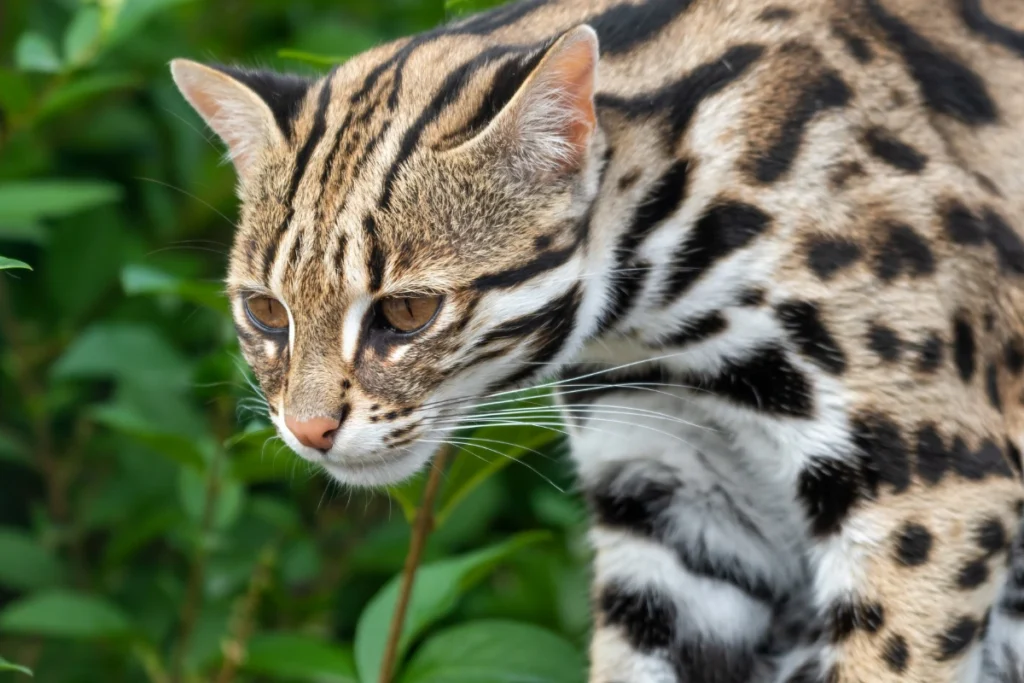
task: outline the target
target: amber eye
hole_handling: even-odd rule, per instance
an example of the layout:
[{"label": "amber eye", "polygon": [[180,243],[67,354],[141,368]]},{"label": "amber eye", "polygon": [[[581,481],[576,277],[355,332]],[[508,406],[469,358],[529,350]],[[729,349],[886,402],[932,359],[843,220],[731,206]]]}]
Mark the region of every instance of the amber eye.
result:
[{"label": "amber eye", "polygon": [[266,332],[279,333],[287,330],[289,323],[288,314],[283,304],[278,300],[268,296],[251,296],[245,303],[246,311],[251,321],[258,327]]},{"label": "amber eye", "polygon": [[379,311],[389,326],[397,332],[408,333],[416,331],[428,324],[433,318],[439,308],[442,298],[438,296],[397,296],[384,299],[379,303]]}]

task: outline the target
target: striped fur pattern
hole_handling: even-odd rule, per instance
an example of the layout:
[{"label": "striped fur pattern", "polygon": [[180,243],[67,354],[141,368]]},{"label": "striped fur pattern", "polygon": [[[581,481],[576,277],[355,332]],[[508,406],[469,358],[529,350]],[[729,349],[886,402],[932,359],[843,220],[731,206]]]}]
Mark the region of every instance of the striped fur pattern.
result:
[{"label": "striped fur pattern", "polygon": [[[241,343],[287,444],[343,482],[367,486],[393,482],[421,469],[449,429],[478,405],[492,421],[544,423],[549,414],[506,411],[511,390],[554,377],[569,427],[574,458],[592,514],[594,626],[590,683],[931,683],[1024,681],[1024,562],[1020,449],[1024,420],[1024,13],[1014,0],[525,0],[369,51],[316,80],[176,61],[175,77],[183,92],[228,145],[238,172],[243,214],[227,278]],[[374,305],[383,297],[412,293],[443,296],[437,316],[421,332],[398,337],[379,327]],[[342,422],[328,450],[305,448],[284,426],[283,417],[332,417]],[[284,303],[291,321],[286,334],[265,334],[246,317],[244,299],[255,292]]]}]

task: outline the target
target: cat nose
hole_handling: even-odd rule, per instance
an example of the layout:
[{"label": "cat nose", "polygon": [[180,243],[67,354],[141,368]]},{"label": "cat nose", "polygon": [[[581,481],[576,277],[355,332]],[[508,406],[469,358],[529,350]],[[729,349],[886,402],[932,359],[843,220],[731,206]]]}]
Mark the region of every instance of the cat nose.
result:
[{"label": "cat nose", "polygon": [[322,451],[327,451],[332,447],[335,435],[340,425],[340,419],[328,417],[318,417],[303,421],[286,416],[285,421],[286,426],[298,440],[304,446]]}]

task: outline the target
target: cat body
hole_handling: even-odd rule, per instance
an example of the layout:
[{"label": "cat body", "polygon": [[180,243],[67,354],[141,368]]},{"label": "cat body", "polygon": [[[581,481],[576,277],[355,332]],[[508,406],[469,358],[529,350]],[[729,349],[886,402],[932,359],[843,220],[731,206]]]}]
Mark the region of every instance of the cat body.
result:
[{"label": "cat body", "polygon": [[1015,546],[1024,500],[1019,446],[1024,422],[1024,17],[1010,0],[689,1],[527,0],[370,50],[315,81],[179,61],[172,66],[180,89],[227,144],[238,171],[243,214],[227,279],[240,340],[286,443],[345,483],[388,484],[420,470],[451,428],[477,406],[476,421],[544,422],[551,414],[511,407],[514,389],[546,380],[559,396],[579,477],[593,513],[595,630],[591,650],[590,683],[807,683],[1024,681],[1024,549]]}]

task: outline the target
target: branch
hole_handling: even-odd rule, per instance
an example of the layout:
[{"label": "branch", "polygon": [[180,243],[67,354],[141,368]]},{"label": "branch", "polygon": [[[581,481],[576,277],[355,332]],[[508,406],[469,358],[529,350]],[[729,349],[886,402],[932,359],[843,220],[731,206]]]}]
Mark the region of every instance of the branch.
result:
[{"label": "branch", "polygon": [[231,683],[234,679],[238,669],[246,659],[248,641],[254,629],[256,613],[263,593],[270,584],[271,572],[277,557],[276,544],[270,543],[262,552],[254,573],[250,580],[247,592],[241,600],[231,626],[229,637],[222,645],[224,659],[219,673],[216,679],[217,683]]},{"label": "branch", "polygon": [[425,545],[433,526],[433,510],[434,502],[449,452],[443,448],[436,457],[426,485],[422,500],[415,520],[409,549],[404,567],[399,594],[391,621],[380,673],[379,683],[390,683],[395,664],[398,647],[415,578]]}]

